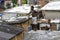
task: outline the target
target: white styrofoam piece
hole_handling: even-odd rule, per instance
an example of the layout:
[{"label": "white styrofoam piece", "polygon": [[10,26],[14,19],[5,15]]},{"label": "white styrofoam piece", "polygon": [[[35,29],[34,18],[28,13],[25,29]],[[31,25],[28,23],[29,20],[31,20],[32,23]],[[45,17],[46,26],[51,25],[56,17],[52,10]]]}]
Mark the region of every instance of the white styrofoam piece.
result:
[{"label": "white styrofoam piece", "polygon": [[18,16],[18,20],[20,18],[24,18],[28,19],[28,16],[20,16],[19,18]]},{"label": "white styrofoam piece", "polygon": [[45,27],[43,26],[47,27],[46,26],[50,27],[50,25],[48,24],[40,24],[40,27]]},{"label": "white styrofoam piece", "polygon": [[57,20],[52,20],[49,22],[54,23],[60,23],[60,20],[56,19]]},{"label": "white styrofoam piece", "polygon": [[60,10],[60,1],[52,1],[50,2],[40,9],[43,10]]}]

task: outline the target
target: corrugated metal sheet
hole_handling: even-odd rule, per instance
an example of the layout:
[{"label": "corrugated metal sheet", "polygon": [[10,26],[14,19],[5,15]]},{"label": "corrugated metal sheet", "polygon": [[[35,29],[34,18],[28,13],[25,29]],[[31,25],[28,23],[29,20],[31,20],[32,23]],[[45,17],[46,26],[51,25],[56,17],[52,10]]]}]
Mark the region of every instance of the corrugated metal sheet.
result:
[{"label": "corrugated metal sheet", "polygon": [[53,1],[55,2],[50,2],[40,9],[43,10],[60,10],[60,1]]}]

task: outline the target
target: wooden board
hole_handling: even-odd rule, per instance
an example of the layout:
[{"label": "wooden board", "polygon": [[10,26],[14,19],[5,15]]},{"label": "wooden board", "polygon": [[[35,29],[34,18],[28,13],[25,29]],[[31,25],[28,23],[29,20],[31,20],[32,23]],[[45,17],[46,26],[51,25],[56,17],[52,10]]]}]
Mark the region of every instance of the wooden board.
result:
[{"label": "wooden board", "polygon": [[51,24],[51,28],[50,26],[51,30],[57,30],[57,28],[56,24]]},{"label": "wooden board", "polygon": [[[23,38],[27,31],[27,29],[30,23],[31,25],[32,22],[30,18],[29,20],[23,23],[19,24],[15,24],[15,26],[20,27],[22,26],[24,30],[21,34],[18,35],[11,39],[12,40],[23,40]],[[28,25],[28,23],[29,23],[29,24]]]},{"label": "wooden board", "polygon": [[23,40],[23,33],[20,34],[11,39],[12,40]]},{"label": "wooden board", "polygon": [[37,3],[41,5],[41,7],[42,7],[48,3],[50,1],[48,0],[36,0],[39,2]]}]

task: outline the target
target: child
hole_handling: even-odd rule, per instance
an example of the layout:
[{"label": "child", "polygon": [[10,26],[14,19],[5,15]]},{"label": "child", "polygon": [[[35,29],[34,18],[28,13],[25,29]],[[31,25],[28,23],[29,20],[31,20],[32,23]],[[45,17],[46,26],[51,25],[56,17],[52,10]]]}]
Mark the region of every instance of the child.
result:
[{"label": "child", "polygon": [[31,6],[31,10],[32,16],[32,24],[37,24],[37,12],[35,11],[33,6]]}]

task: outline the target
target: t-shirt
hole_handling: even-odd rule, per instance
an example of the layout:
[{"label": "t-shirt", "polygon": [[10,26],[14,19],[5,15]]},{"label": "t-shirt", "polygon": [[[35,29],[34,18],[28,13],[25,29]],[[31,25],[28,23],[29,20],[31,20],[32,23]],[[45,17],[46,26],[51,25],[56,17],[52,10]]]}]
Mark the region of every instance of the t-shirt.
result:
[{"label": "t-shirt", "polygon": [[12,1],[10,6],[13,7],[13,4]]}]

